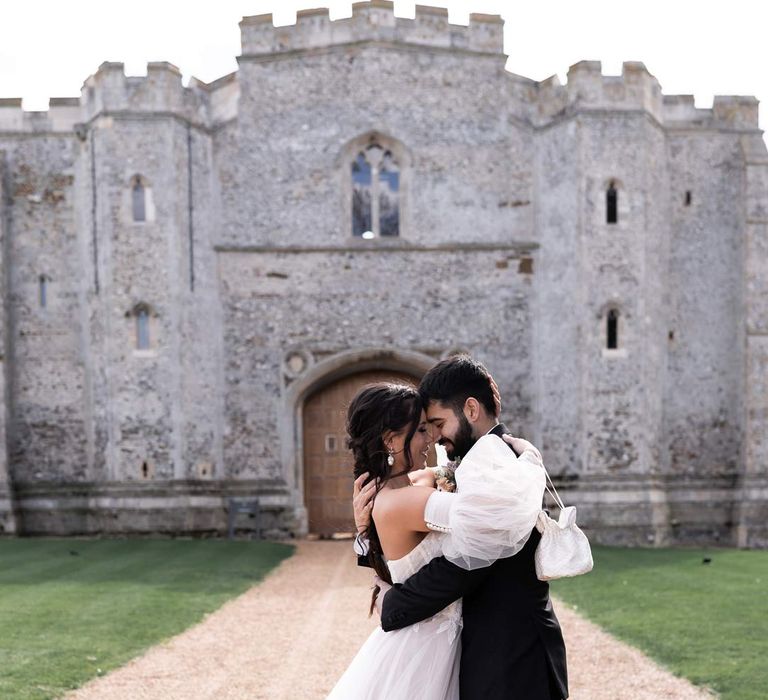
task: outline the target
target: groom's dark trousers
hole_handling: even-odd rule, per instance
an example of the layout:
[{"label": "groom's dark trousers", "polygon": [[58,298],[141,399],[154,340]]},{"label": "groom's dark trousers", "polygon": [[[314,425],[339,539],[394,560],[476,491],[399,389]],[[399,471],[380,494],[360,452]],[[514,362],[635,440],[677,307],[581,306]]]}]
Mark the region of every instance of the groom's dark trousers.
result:
[{"label": "groom's dark trousers", "polygon": [[[433,560],[402,584],[396,584],[383,599],[381,621],[384,631],[400,629],[432,616],[459,597],[463,597],[463,623],[460,674],[460,700],[561,700],[568,697],[566,653],[559,623],[551,605],[548,583],[539,581],[535,573],[534,553],[541,536],[535,528],[525,546],[516,556],[498,560],[489,567],[467,571],[440,557]],[[509,431],[499,424],[492,432],[500,436]]]}]

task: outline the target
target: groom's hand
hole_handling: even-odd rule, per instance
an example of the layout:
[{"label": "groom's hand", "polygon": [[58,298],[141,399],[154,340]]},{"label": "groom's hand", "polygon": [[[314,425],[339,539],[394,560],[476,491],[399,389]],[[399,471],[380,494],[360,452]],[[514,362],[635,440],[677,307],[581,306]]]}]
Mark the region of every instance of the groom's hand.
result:
[{"label": "groom's hand", "polygon": [[371,513],[373,505],[373,497],[376,491],[376,484],[375,479],[363,487],[363,484],[368,477],[368,472],[361,474],[355,481],[353,489],[353,506],[355,523],[358,534],[367,529],[370,524]]},{"label": "groom's hand", "polygon": [[506,434],[502,436],[505,442],[511,445],[516,453],[516,454],[521,455],[525,452],[529,451],[532,452],[534,457],[540,462],[542,462],[542,458],[540,452],[533,444],[526,440]]}]

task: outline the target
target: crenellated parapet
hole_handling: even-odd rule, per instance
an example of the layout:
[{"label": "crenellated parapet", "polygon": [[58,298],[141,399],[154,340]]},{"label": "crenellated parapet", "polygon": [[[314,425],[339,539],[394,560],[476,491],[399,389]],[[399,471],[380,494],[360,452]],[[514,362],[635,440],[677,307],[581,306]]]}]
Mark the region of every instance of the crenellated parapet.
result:
[{"label": "crenellated parapet", "polygon": [[24,132],[29,133],[72,132],[75,124],[81,121],[81,107],[79,98],[50,98],[49,103],[49,109],[45,111],[25,111],[22,107],[22,98],[5,98],[0,100],[0,132]]},{"label": "crenellated parapet", "polygon": [[238,87],[235,73],[208,85],[193,78],[189,87],[183,87],[181,71],[171,63],[155,62],[147,64],[147,76],[126,76],[123,63],[105,62],[83,84],[80,97],[50,98],[47,111],[24,111],[21,98],[0,98],[0,133],[74,133],[78,124],[87,123],[99,114],[130,113],[155,113],[174,114],[195,124],[206,126],[233,118],[236,114]]},{"label": "crenellated parapet", "polygon": [[756,130],[759,125],[759,102],[754,96],[715,96],[712,108],[696,108],[693,95],[665,95],[663,99],[663,122],[669,127],[711,126],[728,127],[736,129]]},{"label": "crenellated parapet", "polygon": [[569,67],[567,85],[562,85],[556,75],[538,83],[538,103],[537,118],[540,123],[546,123],[560,116],[587,111],[645,111],[665,126],[687,128],[693,126],[753,130],[758,128],[758,100],[750,96],[715,96],[712,108],[696,108],[693,95],[663,95],[659,83],[642,62],[625,62],[620,76],[603,75],[601,61],[583,61]]},{"label": "crenellated parapet", "polygon": [[395,17],[392,2],[384,0],[354,3],[352,17],[331,21],[327,8],[299,11],[295,25],[275,27],[270,14],[244,17],[240,24],[243,56],[262,56],[362,42],[384,42],[503,55],[503,20],[496,15],[470,14],[469,26],[449,24],[447,9],[416,5],[414,19]]},{"label": "crenellated parapet", "polygon": [[[264,60],[293,52],[372,42],[390,45],[397,44],[428,50],[434,48],[503,57],[503,19],[495,15],[471,14],[468,25],[450,25],[446,8],[416,5],[414,19],[395,17],[393,3],[386,0],[353,3],[352,16],[331,21],[328,8],[298,11],[295,25],[275,27],[271,14],[246,17],[241,20],[242,59]],[[70,133],[102,113],[173,114],[196,125],[214,127],[237,117],[241,86],[236,72],[207,84],[194,78],[184,88],[180,69],[168,62],[149,62],[146,76],[126,76],[123,62],[105,62],[84,82],[80,98],[51,98],[48,111],[24,112],[20,98],[0,99],[0,133]],[[600,61],[582,61],[571,66],[564,86],[556,76],[531,85],[522,99],[531,103],[524,116],[543,126],[561,117],[583,112],[646,112],[660,124],[673,129],[696,127],[758,130],[758,100],[747,96],[716,96],[710,109],[697,108],[692,95],[663,95],[658,81],[641,62],[624,62],[621,75],[604,75]]]},{"label": "crenellated parapet", "polygon": [[712,111],[715,121],[730,124],[736,127],[758,128],[759,118],[759,101],[753,96],[715,96]]},{"label": "crenellated parapet", "polygon": [[567,93],[567,102],[569,106],[585,110],[594,109],[622,111],[639,110],[647,111],[661,122],[662,104],[662,94],[660,85],[654,76],[650,74],[642,62],[623,62],[621,76],[603,76],[601,61],[582,61],[570,67],[568,72]]},{"label": "crenellated parapet", "polygon": [[208,123],[208,86],[194,80],[188,88],[183,87],[181,71],[173,64],[166,62],[148,62],[146,76],[126,76],[123,63],[104,62],[96,72],[86,80],[81,91],[81,99],[84,121],[89,120],[99,113],[131,112],[174,113],[197,123]]},{"label": "crenellated parapet", "polygon": [[646,111],[661,122],[662,116],[662,93],[659,83],[641,62],[623,62],[622,74],[618,76],[603,75],[601,61],[582,61],[571,66],[567,75],[567,84],[563,86],[555,75],[538,84],[539,118],[543,123],[562,115],[585,111]]}]

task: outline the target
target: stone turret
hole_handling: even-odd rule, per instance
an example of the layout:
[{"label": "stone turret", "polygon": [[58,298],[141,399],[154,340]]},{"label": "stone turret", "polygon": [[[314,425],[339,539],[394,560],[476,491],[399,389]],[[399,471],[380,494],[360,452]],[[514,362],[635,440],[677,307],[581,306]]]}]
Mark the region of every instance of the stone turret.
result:
[{"label": "stone turret", "polygon": [[205,121],[207,117],[208,92],[203,84],[194,80],[188,89],[182,86],[182,74],[178,67],[168,62],[148,62],[146,76],[126,76],[123,62],[103,62],[95,73],[85,81],[81,94],[84,121],[101,112],[153,112],[174,113],[194,121]]},{"label": "stone turret", "polygon": [[[741,136],[741,147],[746,166],[745,181],[745,300],[746,322],[745,353],[744,440],[743,465],[740,481],[741,491],[737,499],[737,545],[744,547],[768,547],[768,504],[765,497],[768,480],[768,235],[768,151],[759,131]],[[730,103],[731,109],[721,106],[722,110],[741,119],[753,109],[757,109],[755,98],[733,98],[736,104]]]},{"label": "stone turret", "polygon": [[568,104],[582,109],[645,110],[661,122],[662,105],[661,88],[655,77],[650,74],[642,62],[624,62],[621,76],[606,76],[602,74],[601,61],[582,61],[570,67],[568,74],[567,95]]},{"label": "stone turret", "polygon": [[362,42],[396,43],[503,55],[503,19],[494,15],[471,14],[469,26],[449,24],[447,9],[416,5],[414,20],[394,16],[393,3],[383,0],[372,0],[368,2],[353,3],[353,17],[330,21],[328,8],[298,11],[296,25],[281,27],[274,27],[271,14],[244,17],[240,24],[243,56],[269,55]]}]

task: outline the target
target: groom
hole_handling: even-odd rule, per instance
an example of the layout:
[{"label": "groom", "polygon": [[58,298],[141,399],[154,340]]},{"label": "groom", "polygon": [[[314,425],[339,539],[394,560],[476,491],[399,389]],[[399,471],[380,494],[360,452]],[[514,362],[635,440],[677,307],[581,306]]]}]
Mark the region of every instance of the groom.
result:
[{"label": "groom", "polygon": [[[387,632],[408,626],[432,616],[457,599],[463,597],[463,620],[460,689],[461,700],[562,700],[568,697],[565,648],[559,624],[550,600],[548,583],[539,581],[535,573],[534,554],[541,536],[534,527],[525,546],[515,556],[498,560],[488,567],[466,571],[441,557],[432,560],[402,584],[397,584],[387,591],[381,603],[381,626]],[[487,370],[467,355],[450,357],[437,364],[423,378],[419,390],[438,443],[444,446],[450,460],[463,457],[480,437],[488,433],[501,436],[510,432],[497,421],[496,408]],[[439,520],[443,511],[436,498],[437,505],[425,520]],[[356,518],[363,511],[356,502]]]}]

